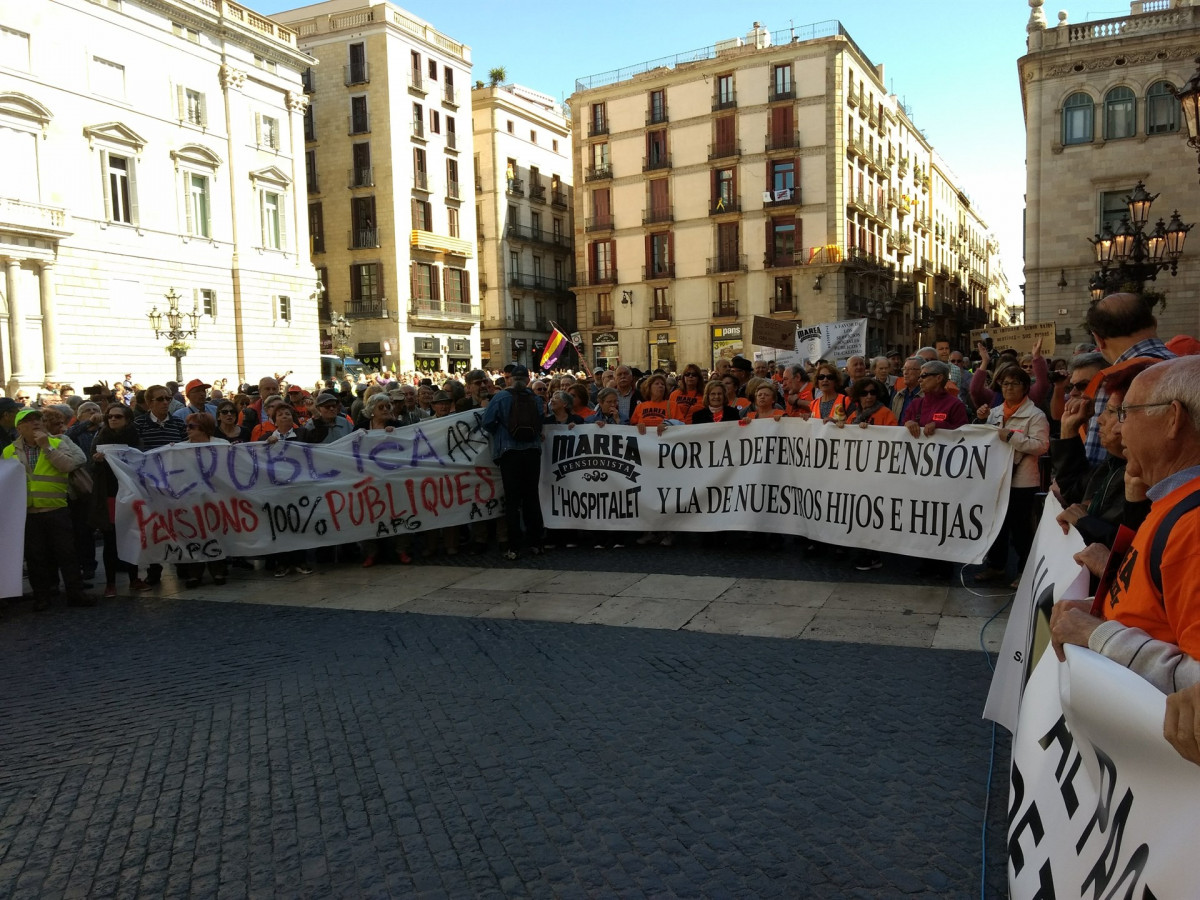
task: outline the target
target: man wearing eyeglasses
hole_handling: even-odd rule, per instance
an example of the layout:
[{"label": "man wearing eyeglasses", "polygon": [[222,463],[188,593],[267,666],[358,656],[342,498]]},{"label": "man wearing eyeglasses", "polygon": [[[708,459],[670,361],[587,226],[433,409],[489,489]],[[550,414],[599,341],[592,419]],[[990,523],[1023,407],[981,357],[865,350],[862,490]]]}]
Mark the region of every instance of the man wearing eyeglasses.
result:
[{"label": "man wearing eyeglasses", "polygon": [[950,370],[949,364],[934,359],[922,365],[918,381],[922,394],[910,403],[905,415],[905,426],[913,437],[923,434],[927,437],[931,436],[938,430],[954,430],[967,424],[966,408],[958,397],[947,392]]},{"label": "man wearing eyeglasses", "polygon": [[[1052,612],[1051,629],[1055,652],[1063,660],[1062,644],[1085,646],[1135,671],[1166,694],[1200,683],[1200,592],[1195,588],[1200,575],[1200,357],[1193,356],[1158,362],[1134,378],[1116,414],[1127,463],[1126,482],[1135,477],[1149,486],[1145,493],[1153,504],[1120,565],[1102,610],[1103,618],[1092,617],[1089,604],[1061,601]],[[1107,548],[1093,543],[1075,558],[1098,574],[1107,562]]]},{"label": "man wearing eyeglasses", "polygon": [[330,392],[322,392],[317,399],[316,415],[301,428],[302,440],[311,443],[330,444],[354,431],[352,422],[342,411],[341,403],[337,395]]}]

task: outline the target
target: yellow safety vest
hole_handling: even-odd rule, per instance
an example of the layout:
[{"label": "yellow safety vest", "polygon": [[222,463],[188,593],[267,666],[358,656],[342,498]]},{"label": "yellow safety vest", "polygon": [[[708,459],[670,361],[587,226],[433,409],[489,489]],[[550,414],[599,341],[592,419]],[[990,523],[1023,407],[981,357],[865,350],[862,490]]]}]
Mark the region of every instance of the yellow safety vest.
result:
[{"label": "yellow safety vest", "polygon": [[[42,509],[66,508],[68,500],[69,483],[68,474],[57,469],[51,462],[45,452],[39,452],[36,464],[31,472],[26,465],[27,487],[27,508]],[[11,444],[3,449],[3,458],[15,458],[25,464],[26,460],[23,454],[19,457],[15,446]],[[51,449],[57,448],[61,442],[59,438],[49,437]]]}]

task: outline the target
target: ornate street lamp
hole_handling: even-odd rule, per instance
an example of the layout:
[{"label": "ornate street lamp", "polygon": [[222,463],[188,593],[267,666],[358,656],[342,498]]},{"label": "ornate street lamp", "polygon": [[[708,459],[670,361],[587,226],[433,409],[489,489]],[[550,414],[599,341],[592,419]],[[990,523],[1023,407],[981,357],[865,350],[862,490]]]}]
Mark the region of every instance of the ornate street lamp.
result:
[{"label": "ornate street lamp", "polygon": [[[178,302],[181,298],[171,287],[165,297],[169,304],[165,313],[159,312],[156,305],[152,308],[151,312],[147,314],[157,339],[168,338],[167,352],[175,358],[176,372],[176,382],[183,383],[182,362],[190,347],[184,339],[197,336],[200,311],[196,303],[190,313],[184,313],[179,309]],[[184,328],[184,318],[190,319],[191,328]],[[166,328],[163,323],[164,315],[166,319]]]},{"label": "ornate street lamp", "polygon": [[1198,65],[1197,70],[1180,91],[1171,90],[1180,104],[1182,113],[1188,136],[1187,141],[1188,145],[1194,149],[1200,158],[1200,56],[1195,59]]},{"label": "ornate street lamp", "polygon": [[1146,231],[1152,204],[1159,195],[1148,193],[1140,180],[1124,200],[1129,214],[1123,216],[1115,232],[1106,222],[1101,232],[1090,239],[1100,268],[1088,282],[1093,303],[1116,291],[1144,292],[1145,282],[1155,280],[1159,272],[1168,269],[1173,277],[1177,274],[1178,261],[1182,254],[1187,232],[1194,226],[1182,222],[1176,209],[1168,225],[1161,217],[1151,232]]},{"label": "ornate street lamp", "polygon": [[340,357],[344,371],[345,365],[345,358],[352,353],[350,343],[353,327],[343,314],[334,312],[331,316],[331,320],[326,332],[330,335],[334,353]]}]

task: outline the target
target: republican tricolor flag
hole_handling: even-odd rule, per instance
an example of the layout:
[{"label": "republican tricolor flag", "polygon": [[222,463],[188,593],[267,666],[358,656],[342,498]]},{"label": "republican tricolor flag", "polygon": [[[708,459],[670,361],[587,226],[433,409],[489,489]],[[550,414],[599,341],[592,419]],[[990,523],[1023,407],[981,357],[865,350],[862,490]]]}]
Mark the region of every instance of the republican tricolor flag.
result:
[{"label": "republican tricolor flag", "polygon": [[557,361],[566,347],[570,345],[570,339],[554,325],[551,334],[548,338],[538,367],[544,371],[549,370]]}]

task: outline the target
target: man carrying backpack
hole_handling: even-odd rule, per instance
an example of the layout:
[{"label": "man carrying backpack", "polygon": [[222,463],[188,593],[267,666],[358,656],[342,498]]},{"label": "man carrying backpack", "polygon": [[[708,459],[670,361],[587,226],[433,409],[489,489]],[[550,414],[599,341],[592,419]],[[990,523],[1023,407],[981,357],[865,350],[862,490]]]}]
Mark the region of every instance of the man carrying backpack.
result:
[{"label": "man carrying backpack", "polygon": [[491,435],[492,455],[500,470],[505,496],[505,510],[508,532],[508,546],[504,554],[506,559],[515,560],[526,542],[534,556],[541,553],[544,532],[539,493],[543,409],[541,400],[528,388],[529,372],[525,366],[517,365],[509,375],[510,387],[494,394],[484,411],[482,425]]}]

